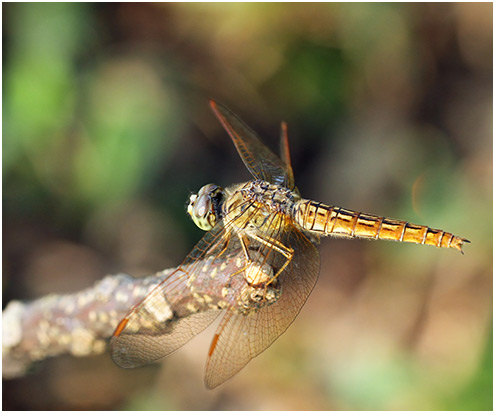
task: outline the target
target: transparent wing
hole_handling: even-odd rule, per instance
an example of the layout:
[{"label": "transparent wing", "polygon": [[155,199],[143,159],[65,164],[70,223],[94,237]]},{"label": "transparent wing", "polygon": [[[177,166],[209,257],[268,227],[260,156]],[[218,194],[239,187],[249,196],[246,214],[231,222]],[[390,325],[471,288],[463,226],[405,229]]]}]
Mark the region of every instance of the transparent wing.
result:
[{"label": "transparent wing", "polygon": [[[230,305],[225,299],[223,291],[224,285],[232,283],[232,273],[239,273],[238,265],[244,262],[244,256],[238,236],[230,236],[230,231],[235,219],[225,224],[219,223],[200,240],[178,269],[156,287],[138,304],[134,307],[120,323],[115,331],[110,343],[111,355],[115,363],[122,367],[129,368],[156,361],[170,354],[208,326],[216,317],[222,309]],[[240,217],[247,210],[241,204],[236,218]]]},{"label": "transparent wing", "polygon": [[[280,185],[292,189],[294,188],[294,180],[291,167],[282,160],[261,142],[255,132],[250,129],[240,118],[224,106],[214,100],[210,100],[210,105],[214,113],[227,131],[235,145],[246,167],[255,178]],[[287,140],[283,144],[288,148]]]},{"label": "transparent wing", "polygon": [[287,173],[288,182],[287,187],[290,189],[296,190],[295,183],[292,166],[291,165],[289,145],[287,129],[287,124],[283,121],[281,124],[281,134],[280,147],[281,159],[284,163],[286,167]]},{"label": "transparent wing", "polygon": [[[319,253],[307,237],[293,227],[270,234],[285,245],[293,249],[294,255],[290,263],[278,277],[280,296],[273,304],[265,306],[247,314],[243,314],[233,308],[229,309],[222,320],[213,339],[206,364],[205,383],[208,388],[214,388],[231,377],[244,367],[250,360],[258,355],[273,343],[289,326],[300,311],[314,287],[318,277],[320,264]],[[276,269],[283,265],[284,257],[265,246],[259,252],[266,258],[266,262]]]},{"label": "transparent wing", "polygon": [[169,331],[163,329],[154,331],[143,327],[141,321],[132,320],[132,315],[129,322],[138,326],[138,330],[134,334],[129,327],[120,334],[112,337],[110,345],[112,359],[119,366],[125,368],[132,368],[157,361],[173,352],[207,327],[218,315],[219,311],[211,310],[195,314],[191,314],[189,317],[168,322],[170,326]]}]

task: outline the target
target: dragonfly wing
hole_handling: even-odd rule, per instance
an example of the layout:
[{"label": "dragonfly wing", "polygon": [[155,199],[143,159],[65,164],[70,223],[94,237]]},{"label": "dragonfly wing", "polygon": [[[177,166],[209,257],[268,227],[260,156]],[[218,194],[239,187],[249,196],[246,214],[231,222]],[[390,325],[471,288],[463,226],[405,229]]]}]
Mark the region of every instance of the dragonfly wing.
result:
[{"label": "dragonfly wing", "polygon": [[[169,329],[162,329],[155,331],[142,327],[142,319],[137,323],[138,329],[134,334],[132,328],[128,328],[120,334],[112,337],[110,346],[112,358],[117,365],[124,368],[132,368],[157,361],[171,353],[183,345],[197,334],[203,330],[219,315],[219,311],[212,310],[193,314],[185,318],[169,321]],[[130,320],[131,325],[134,320]]]},{"label": "dragonfly wing", "polygon": [[110,343],[110,350],[114,362],[122,367],[129,368],[156,361],[166,356],[180,347],[205,328],[215,319],[226,304],[222,295],[222,287],[228,281],[233,270],[226,262],[236,262],[236,257],[243,253],[237,237],[229,237],[224,227],[219,223],[200,240],[179,268],[157,286],[138,304],[134,307],[120,323],[115,331]]},{"label": "dragonfly wing", "polygon": [[247,168],[255,178],[287,187],[293,190],[293,177],[290,167],[261,142],[255,132],[250,129],[240,118],[224,106],[214,100],[210,100],[210,105],[214,113],[230,136],[236,147],[238,152]]},{"label": "dragonfly wing", "polygon": [[313,288],[318,278],[320,261],[318,252],[308,238],[296,229],[292,228],[277,237],[280,242],[294,249],[294,255],[291,261],[284,271],[278,276],[281,289],[280,297],[272,304],[260,308],[247,314],[242,314],[234,308],[229,309],[222,320],[213,339],[206,364],[205,383],[208,388],[214,388],[231,377],[244,367],[250,360],[258,355],[268,347],[288,328],[302,308]]},{"label": "dragonfly wing", "polygon": [[280,146],[281,158],[284,163],[286,167],[287,175],[287,187],[291,189],[295,189],[295,181],[293,172],[291,164],[290,155],[289,144],[287,130],[287,125],[284,120],[281,124],[281,135]]}]

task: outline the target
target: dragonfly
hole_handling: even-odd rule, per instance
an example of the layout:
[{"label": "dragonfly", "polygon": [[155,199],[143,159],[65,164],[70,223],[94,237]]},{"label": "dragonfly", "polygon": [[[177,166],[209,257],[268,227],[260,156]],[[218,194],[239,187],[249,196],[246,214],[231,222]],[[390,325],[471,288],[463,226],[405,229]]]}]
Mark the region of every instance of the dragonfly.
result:
[{"label": "dragonfly", "polygon": [[445,231],[394,219],[354,211],[302,198],[295,184],[291,165],[286,124],[282,121],[279,157],[266,147],[255,133],[236,115],[220,103],[210,100],[210,107],[231,138],[242,160],[254,179],[224,188],[214,184],[206,185],[190,197],[187,211],[196,225],[207,232],[176,270],[161,282],[120,321],[111,339],[110,346],[111,356],[116,364],[127,369],[158,361],[178,349],[223,314],[208,351],[204,379],[207,388],[212,389],[223,383],[237,373],[252,359],[269,347],[292,323],[308,298],[317,281],[320,268],[320,258],[316,246],[322,236],[399,241],[455,249],[461,252],[463,244],[470,241]]}]

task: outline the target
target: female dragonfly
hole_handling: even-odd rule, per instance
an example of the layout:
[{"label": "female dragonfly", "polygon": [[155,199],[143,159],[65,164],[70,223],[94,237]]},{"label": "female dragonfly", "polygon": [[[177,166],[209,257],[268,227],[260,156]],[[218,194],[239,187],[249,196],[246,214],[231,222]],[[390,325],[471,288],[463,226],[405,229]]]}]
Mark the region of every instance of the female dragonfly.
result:
[{"label": "female dragonfly", "polygon": [[205,376],[206,387],[213,388],[230,378],[273,343],[291,324],[301,309],[315,285],[319,274],[320,258],[315,246],[321,236],[390,240],[457,249],[462,252],[462,244],[469,241],[444,231],[393,219],[366,214],[301,198],[295,185],[290,160],[286,125],[282,122],[281,157],[276,156],[261,142],[255,133],[227,108],[211,99],[211,109],[227,131],[254,180],[224,188],[209,183],[189,199],[188,212],[196,224],[207,232],[176,271],[155,287],[140,303],[133,307],[117,327],[111,340],[111,355],[116,364],[127,369],[156,361],[170,354],[208,326],[221,312],[225,313],[211,343],[207,357]]}]

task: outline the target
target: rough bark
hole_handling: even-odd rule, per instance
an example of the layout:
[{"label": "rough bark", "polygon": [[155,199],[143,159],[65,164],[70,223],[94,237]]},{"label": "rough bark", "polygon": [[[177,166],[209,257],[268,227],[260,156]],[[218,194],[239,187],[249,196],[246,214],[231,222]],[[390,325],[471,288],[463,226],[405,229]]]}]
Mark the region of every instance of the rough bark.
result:
[{"label": "rough bark", "polygon": [[14,300],[9,303],[3,312],[2,317],[3,324],[2,339],[3,378],[13,378],[23,376],[34,362],[38,362],[48,357],[67,354],[80,357],[100,354],[106,351],[108,342],[119,321],[125,316],[132,307],[142,300],[149,291],[176,269],[172,268],[164,270],[156,274],[141,278],[134,278],[126,274],[109,275],[97,282],[91,287],[76,293],[64,295],[53,294],[28,302]]}]

